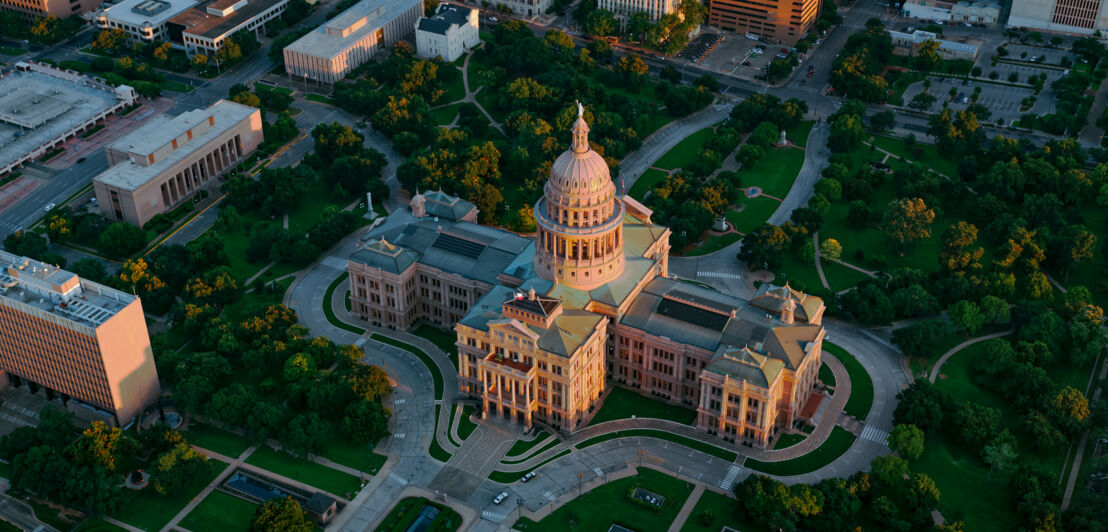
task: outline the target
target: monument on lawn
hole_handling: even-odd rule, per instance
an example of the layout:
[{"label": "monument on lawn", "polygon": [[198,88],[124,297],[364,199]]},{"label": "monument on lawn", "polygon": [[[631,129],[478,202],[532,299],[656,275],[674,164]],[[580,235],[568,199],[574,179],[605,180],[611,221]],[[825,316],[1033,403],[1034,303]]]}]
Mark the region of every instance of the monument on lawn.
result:
[{"label": "monument on lawn", "polygon": [[788,146],[789,142],[786,136],[786,131],[781,129],[779,140],[777,143],[777,147],[783,147]]}]

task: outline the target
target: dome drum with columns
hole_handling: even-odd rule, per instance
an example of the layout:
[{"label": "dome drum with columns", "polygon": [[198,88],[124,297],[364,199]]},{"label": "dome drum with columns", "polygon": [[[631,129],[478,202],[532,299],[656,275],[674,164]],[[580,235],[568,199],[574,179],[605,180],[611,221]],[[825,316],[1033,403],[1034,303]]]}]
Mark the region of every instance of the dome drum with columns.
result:
[{"label": "dome drum with columns", "polygon": [[578,103],[578,118],[572,127],[572,141],[570,149],[559,156],[552,165],[549,179],[544,188],[544,195],[536,204],[534,210],[537,224],[536,247],[534,265],[537,276],[583,290],[592,289],[620,276],[624,268],[622,222],[625,212],[624,204],[617,199],[607,164],[599,154],[590,148],[588,141],[588,127],[583,117],[583,108]]}]

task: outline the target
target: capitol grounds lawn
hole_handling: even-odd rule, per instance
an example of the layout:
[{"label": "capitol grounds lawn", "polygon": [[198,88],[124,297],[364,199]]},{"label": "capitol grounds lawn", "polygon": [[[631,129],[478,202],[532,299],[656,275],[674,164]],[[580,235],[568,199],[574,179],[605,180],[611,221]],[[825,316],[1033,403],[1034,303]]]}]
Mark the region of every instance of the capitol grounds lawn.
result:
[{"label": "capitol grounds lawn", "polygon": [[856,439],[854,435],[841,427],[835,426],[827,439],[815,450],[797,458],[776,462],[764,462],[748,458],[743,464],[745,468],[770,475],[781,476],[790,476],[803,474],[815,471],[829,464],[847,452]]},{"label": "capitol grounds lawn", "polygon": [[[710,490],[704,490],[692,511],[681,528],[681,532],[719,532],[725,525],[735,529],[751,531],[760,529],[755,522],[740,519],[734,515],[735,500],[729,497]],[[701,521],[701,516],[705,510],[710,510],[712,517],[710,524],[706,525]]]},{"label": "capitol grounds lawn", "polygon": [[[517,441],[509,452],[519,449],[517,454],[509,454],[500,462],[503,464],[510,465],[522,463],[555,447],[561,442],[556,438],[537,438],[529,442]],[[532,444],[523,448],[520,443]]]},{"label": "capitol grounds lawn", "polygon": [[[594,531],[608,530],[612,523],[634,530],[664,530],[673,522],[692,490],[693,485],[652,469],[637,468],[638,475],[619,479],[597,487],[566,504],[537,523],[523,517],[512,527],[517,530],[541,532],[545,531],[562,532],[572,529]],[[661,510],[653,510],[629,500],[630,492],[637,486],[666,498]]]},{"label": "capitol grounds lawn", "polygon": [[595,425],[608,421],[633,418],[652,418],[668,420],[687,425],[692,425],[695,421],[697,413],[691,409],[646,396],[619,386],[615,386],[605,399],[603,405],[587,426]]},{"label": "capitol grounds lawn", "polygon": [[805,154],[804,150],[792,147],[782,148],[772,146],[766,150],[765,155],[750,165],[743,165],[738,171],[743,187],[757,186],[766,194],[783,200],[788,193],[802,168]]},{"label": "capitol grounds lawn", "polygon": [[421,497],[407,497],[397,503],[382,521],[376,530],[380,532],[407,531],[418,517],[425,506],[432,506],[437,508],[441,511],[429,525],[421,530],[453,532],[459,528],[462,523],[462,518],[456,511],[449,507],[431,501]]},{"label": "capitol grounds lawn", "polygon": [[429,447],[429,451],[428,451],[432,458],[445,463],[450,459],[451,453],[442,448],[434,436],[437,432],[441,405],[437,404],[435,406],[434,423],[434,430]]},{"label": "capitol grounds lawn", "polygon": [[[873,143],[879,148],[905,159],[917,162],[952,179],[958,179],[957,166],[957,158],[943,157],[936,145],[917,142],[914,146],[909,146],[905,139],[879,135],[873,137]],[[914,153],[918,149],[920,154],[917,158]]]},{"label": "capitol grounds lawn", "polygon": [[463,440],[467,439],[477,428],[477,424],[471,421],[471,416],[476,413],[476,406],[468,405],[462,408],[461,418],[459,421],[458,433],[459,437]]},{"label": "capitol grounds lawn", "polygon": [[360,488],[360,479],[354,476],[281,451],[277,451],[266,445],[262,445],[251,454],[246,463],[301,482],[338,496],[348,498],[347,493],[356,493]]},{"label": "capitol grounds lawn", "polygon": [[836,380],[834,374],[828,365],[824,361],[821,365],[818,375],[819,380],[825,385],[831,387],[835,387]]},{"label": "capitol grounds lawn", "polygon": [[810,121],[802,121],[786,130],[786,138],[798,147],[805,148],[808,137],[816,122],[808,120]]},{"label": "capitol grounds lawn", "polygon": [[823,354],[830,354],[840,361],[846,369],[851,383],[851,392],[844,409],[845,413],[856,418],[860,421],[864,421],[874,401],[874,389],[872,381],[868,373],[856,358],[841,347],[828,341],[823,341]]},{"label": "capitol grounds lawn", "polygon": [[339,285],[349,277],[349,273],[344,271],[329,285],[322,303],[323,313],[330,324],[341,329],[360,335],[365,334],[365,329],[339,320],[335,314],[332,305],[333,296]]},{"label": "capitol grounds lawn", "polygon": [[687,168],[701,151],[706,143],[716,134],[711,126],[700,130],[690,135],[681,141],[655,162],[652,166],[668,170],[673,170],[679,168]]},{"label": "capitol grounds lawn", "polygon": [[702,244],[689,250],[681,255],[686,257],[706,255],[720,250],[740,240],[743,236],[735,232],[723,235],[710,237]]},{"label": "capitol grounds lawn", "polygon": [[809,436],[806,434],[784,433],[779,436],[777,442],[773,445],[772,449],[775,450],[787,448],[800,443]]},{"label": "capitol grounds lawn", "polygon": [[529,451],[545,441],[550,437],[549,433],[543,430],[539,430],[534,439],[530,440],[526,440],[520,439],[516,441],[507,453],[505,458],[517,458],[525,456]]},{"label": "capitol grounds lawn", "polygon": [[426,366],[432,377],[435,396],[435,400],[442,400],[444,391],[444,381],[438,366],[431,357],[420,349],[407,343],[374,333],[370,339],[386,344],[403,349],[413,354]]},{"label": "capitol grounds lawn", "polygon": [[433,325],[428,322],[421,322],[415,329],[410,332],[415,335],[423,338],[433,343],[448,355],[455,367],[458,367],[457,352],[457,337],[456,332],[444,330]]},{"label": "capitol grounds lawn", "polygon": [[667,172],[653,168],[649,168],[638,178],[628,192],[631,197],[641,202],[645,200],[646,195],[650,191],[668,175]]},{"label": "capitol grounds lawn", "polygon": [[233,459],[237,457],[249,447],[245,439],[238,435],[208,424],[196,421],[191,421],[184,432],[184,436],[189,443],[218,453]]},{"label": "capitol grounds lawn", "polygon": [[[945,433],[928,433],[922,457],[911,464],[912,470],[928,474],[936,483],[942,495],[940,509],[947,521],[965,520],[967,530],[1014,530],[1019,527],[1018,516],[1009,509],[1015,496],[1005,479],[994,476],[986,485],[985,480],[989,475],[989,468],[980,457],[979,450],[967,448],[956,436]],[[974,402],[998,409],[1001,413],[1001,425],[1017,436],[1019,453],[1018,464],[1032,464],[1056,476],[1068,471],[1071,463],[1067,458],[1069,445],[1045,453],[1035,449],[1025,431],[1018,429],[1023,418],[1007,401],[976,383],[974,363],[984,352],[983,342],[970,346],[952,356],[942,367],[942,375],[936,382],[936,388],[949,394],[953,404]],[[1091,363],[1078,367],[1062,362],[1048,367],[1047,372],[1058,386],[1071,385],[1082,391],[1086,387],[1092,367]]]},{"label": "capitol grounds lawn", "polygon": [[204,488],[226,468],[227,464],[217,460],[208,460],[210,469],[205,478],[197,479],[195,491],[187,491],[171,496],[163,496],[158,494],[150,487],[138,492],[129,503],[117,512],[113,517],[123,522],[149,532],[156,532],[160,530]]},{"label": "capitol grounds lawn", "polygon": [[351,443],[340,437],[332,436],[324,445],[324,451],[320,456],[339,464],[373,475],[377,474],[387,460],[386,456],[373,452],[374,445]]},{"label": "capitol grounds lawn", "polygon": [[[767,221],[770,216],[781,206],[781,202],[767,197],[757,197],[749,198],[742,194],[735,204],[742,206],[742,210],[729,210],[725,213],[725,217],[733,225],[734,229],[742,233],[749,233]],[[744,187],[747,184],[744,179]]]},{"label": "capitol grounds lawn", "polygon": [[192,531],[219,530],[245,530],[249,528],[251,520],[258,506],[253,503],[220,491],[214,490],[207,495],[181,522],[182,527]]},{"label": "capitol grounds lawn", "polygon": [[433,123],[437,125],[447,125],[451,123],[459,113],[462,103],[453,104],[437,109],[431,110],[430,113]]},{"label": "capitol grounds lawn", "polygon": [[[82,521],[80,525],[73,530],[73,532],[127,532],[127,529],[113,524],[100,517],[90,517]],[[22,530],[18,528],[14,530]]]}]

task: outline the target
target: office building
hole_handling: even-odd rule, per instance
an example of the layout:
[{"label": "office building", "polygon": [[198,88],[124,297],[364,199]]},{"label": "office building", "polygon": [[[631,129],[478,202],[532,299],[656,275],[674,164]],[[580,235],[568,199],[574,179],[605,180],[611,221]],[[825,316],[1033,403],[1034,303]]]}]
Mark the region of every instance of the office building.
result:
[{"label": "office building", "polygon": [[195,0],[124,0],[96,13],[96,19],[100,29],[120,29],[126,32],[132,39],[141,43],[168,42],[174,41],[168,29],[168,20],[200,4]]},{"label": "office building", "polygon": [[64,18],[93,10],[102,2],[98,0],[0,0],[0,10],[21,14],[28,23],[39,17],[52,16]]},{"label": "office building", "polygon": [[665,15],[676,13],[680,3],[676,0],[599,0],[597,9],[606,9],[610,11],[624,24],[631,15],[638,12],[644,12],[648,14],[651,20],[656,21]]},{"label": "office building", "polygon": [[117,425],[124,426],[159,398],[160,389],[141,303],[137,297],[78,277],[74,274],[35,260],[0,251],[0,371],[6,374],[5,385],[31,385],[32,390],[45,387],[48,398],[58,396],[72,408],[76,402],[112,415]]},{"label": "office building", "polygon": [[416,53],[421,57],[428,58],[441,57],[448,62],[452,62],[480,43],[479,32],[478,10],[450,4],[440,4],[435,15],[429,18],[420,18],[416,26]]},{"label": "office building", "polygon": [[107,218],[118,221],[126,221],[140,227],[153,217],[191,199],[198,190],[213,178],[229,171],[254,151],[263,140],[261,113],[258,109],[222,99],[208,108],[185,112],[175,117],[160,115],[106,148],[109,168],[93,179],[94,190],[101,209]]},{"label": "office building", "polygon": [[128,85],[113,87],[100,79],[87,76],[81,73],[31,61],[17,63],[15,68],[0,75],[0,176],[16,171],[25,164],[56,150],[66,148],[66,141],[95,126],[99,121],[133,104],[136,99],[135,91]]},{"label": "office building", "polygon": [[999,4],[995,2],[975,1],[971,2],[967,1],[950,2],[939,0],[908,0],[901,6],[902,13],[907,17],[921,19],[928,21],[947,21],[955,23],[994,24],[998,21],[1001,9]]},{"label": "office building", "polygon": [[176,47],[185,50],[189,57],[199,52],[211,56],[220,49],[225,41],[241,31],[253,31],[257,37],[262,37],[265,23],[283,14],[290,0],[124,0],[98,12],[95,17],[100,29],[123,29],[134,40],[142,43],[169,42]]},{"label": "office building", "polygon": [[791,45],[803,38],[812,28],[819,15],[821,7],[821,0],[774,0],[767,2],[748,0],[710,0],[708,20],[710,25],[741,34],[752,34],[767,42]]},{"label": "office building", "polygon": [[445,326],[456,320],[460,392],[479,401],[484,414],[509,419],[529,428],[538,424],[568,433],[586,425],[614,384],[697,410],[697,428],[724,441],[765,448],[781,429],[794,426],[812,393],[821,361],[823,301],[788,287],[764,286],[749,302],[668,277],[669,229],[651,222],[651,211],[629,196],[617,196],[605,160],[588,146],[588,126],[581,116],[572,127],[572,146],[553,163],[543,196],[534,207],[538,231],[532,240],[507,231],[439,217],[413,216],[423,212],[421,196],[414,197],[411,214],[399,209],[365,238],[363,246],[349,258],[352,311],[380,325],[407,329],[423,318]]},{"label": "office building", "polygon": [[363,0],[283,49],[286,71],[289,75],[322,83],[333,84],[373,56],[380,50],[390,48],[411,31],[423,12],[423,3],[418,0]]},{"label": "office building", "polygon": [[1036,30],[1057,33],[1080,35],[1090,35],[1096,32],[1108,30],[1108,3],[1097,0],[1013,0],[1009,17],[1007,23],[1007,27],[1024,27]]}]

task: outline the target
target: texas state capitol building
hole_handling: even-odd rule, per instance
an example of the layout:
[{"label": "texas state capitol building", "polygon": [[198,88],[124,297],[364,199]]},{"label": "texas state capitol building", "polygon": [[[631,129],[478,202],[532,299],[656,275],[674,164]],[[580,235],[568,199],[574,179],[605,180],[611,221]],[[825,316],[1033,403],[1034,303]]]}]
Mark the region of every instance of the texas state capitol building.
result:
[{"label": "texas state capitol building", "polygon": [[378,326],[406,329],[423,319],[456,329],[461,393],[479,400],[485,414],[510,419],[529,429],[536,422],[568,433],[585,425],[596,412],[613,383],[668,401],[697,408],[697,428],[727,441],[758,447],[767,447],[778,430],[794,423],[809,397],[821,363],[823,300],[790,288],[765,285],[749,302],[668,277],[669,229],[650,222],[651,211],[629,196],[617,197],[605,160],[588,146],[588,126],[580,114],[572,129],[572,146],[553,163],[544,194],[534,207],[538,230],[534,239],[475,224],[473,205],[440,192],[413,196],[411,212],[400,209],[369,235],[349,260],[352,311]]}]

